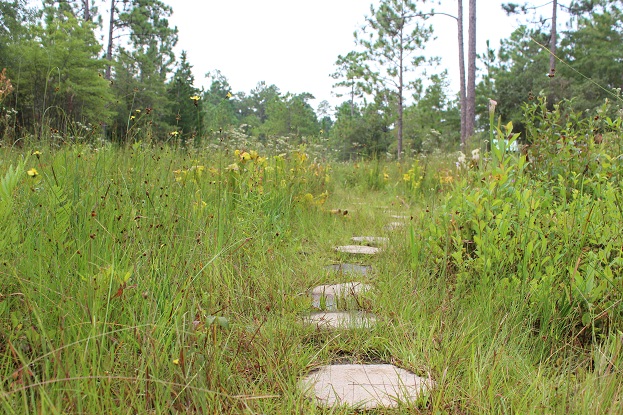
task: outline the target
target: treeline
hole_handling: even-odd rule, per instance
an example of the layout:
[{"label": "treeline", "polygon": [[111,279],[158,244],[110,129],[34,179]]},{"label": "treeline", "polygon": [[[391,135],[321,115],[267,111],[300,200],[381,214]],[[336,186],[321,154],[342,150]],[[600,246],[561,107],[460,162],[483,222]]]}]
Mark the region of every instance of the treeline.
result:
[{"label": "treeline", "polygon": [[[263,141],[283,137],[296,144],[308,141],[324,142],[340,159],[396,153],[398,144],[404,153],[458,149],[461,138],[461,115],[459,98],[449,93],[447,71],[434,70],[437,60],[425,58],[423,52],[434,33],[426,19],[434,14],[423,1],[385,0],[372,12],[356,35],[357,49],[336,57],[335,94],[343,94],[344,102],[334,109],[325,101],[313,109],[311,94],[282,92],[277,86],[260,82],[250,92],[236,92],[219,70],[209,74],[211,84],[207,90],[197,88],[186,53],[176,56],[174,51],[178,38],[177,28],[169,26],[172,8],[160,0],[109,0],[96,7],[91,0],[46,0],[37,8],[25,0],[1,0],[0,5],[0,69],[6,68],[0,76],[0,139],[11,143],[24,137],[55,139],[61,141],[104,139],[120,142],[144,139],[200,144],[215,132],[232,129]],[[489,99],[494,99],[502,119],[522,128],[522,104],[542,94],[547,97],[549,105],[563,102],[570,110],[581,111],[602,105],[605,98],[618,101],[623,81],[623,21],[622,0],[580,0],[565,6],[553,2],[554,10],[563,9],[571,19],[561,34],[551,30],[551,19],[548,15],[520,28],[503,42],[499,51],[490,50],[477,60],[480,76],[476,89],[476,131],[487,129]],[[506,11],[534,16],[544,12],[529,5],[506,4]],[[550,46],[553,35],[558,65],[554,73],[550,71]]]},{"label": "treeline", "polygon": [[[116,141],[126,141],[136,137],[160,140],[178,140],[184,143],[200,141],[213,131],[236,127],[251,135],[266,139],[277,136],[288,136],[298,140],[327,133],[331,126],[328,104],[322,103],[326,115],[319,117],[309,102],[313,97],[307,93],[294,94],[281,92],[278,87],[261,82],[248,94],[234,91],[223,74],[218,71],[208,74],[212,84],[206,91],[196,88],[191,64],[183,51],[178,58],[173,52],[178,39],[177,28],[170,26],[168,19],[174,10],[160,0],[111,0],[106,10],[100,10],[87,0],[44,1],[42,8],[30,7],[26,0],[0,1],[0,68],[6,68],[2,78],[4,88],[0,89],[2,120],[0,124],[0,139],[14,141],[26,135],[64,139],[103,137]],[[104,43],[100,44],[96,36],[104,32]]]}]

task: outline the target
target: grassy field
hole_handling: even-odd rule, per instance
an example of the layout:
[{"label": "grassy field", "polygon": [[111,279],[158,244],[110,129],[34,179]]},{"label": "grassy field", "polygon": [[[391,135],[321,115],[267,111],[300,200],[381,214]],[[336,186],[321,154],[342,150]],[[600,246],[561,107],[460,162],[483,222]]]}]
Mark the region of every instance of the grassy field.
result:
[{"label": "grassy field", "polygon": [[[107,143],[1,149],[0,221],[0,411],[9,414],[53,414],[216,413],[281,414],[352,413],[348,408],[319,409],[303,396],[296,383],[314,367],[331,362],[388,362],[436,380],[437,388],[414,405],[370,413],[479,414],[618,414],[622,406],[622,248],[620,191],[622,166],[604,143],[589,142],[583,154],[593,162],[587,172],[575,174],[569,160],[553,160],[550,168],[533,169],[540,160],[505,154],[502,148],[474,154],[457,167],[456,156],[431,155],[401,162],[328,163],[301,149],[277,154],[216,146],[201,150],[137,143],[123,148]],[[359,304],[380,320],[372,330],[328,331],[300,323],[313,307],[307,290],[321,284],[342,282],[324,266],[354,259],[334,253],[333,246],[345,244],[355,235],[390,236],[390,245],[378,256],[357,260],[374,268],[362,281],[374,285]],[[408,216],[407,226],[392,232],[384,231],[391,214]]]}]

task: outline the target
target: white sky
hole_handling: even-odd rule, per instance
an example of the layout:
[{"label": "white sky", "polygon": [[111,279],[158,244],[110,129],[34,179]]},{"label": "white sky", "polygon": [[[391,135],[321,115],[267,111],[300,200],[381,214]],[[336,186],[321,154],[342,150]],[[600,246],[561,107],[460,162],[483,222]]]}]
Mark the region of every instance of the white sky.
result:
[{"label": "white sky", "polygon": [[[208,88],[210,81],[203,75],[218,68],[227,78],[234,92],[249,92],[260,81],[276,85],[281,91],[294,93],[311,92],[315,97],[314,106],[326,98],[334,107],[344,99],[334,97],[332,86],[335,82],[329,75],[335,71],[334,64],[339,54],[343,55],[355,49],[353,33],[364,21],[373,0],[164,0],[174,8],[170,23],[179,29],[178,51],[186,50],[195,75],[196,86]],[[438,39],[427,44],[427,53],[442,57],[438,70],[448,69],[452,92],[458,91],[458,53],[456,20],[445,16],[435,16],[429,20]],[[491,40],[491,46],[497,49],[500,38],[507,38],[517,25],[515,17],[507,17],[500,7],[502,1],[490,0],[477,0],[477,48],[479,53],[486,51],[486,39]],[[456,15],[457,0],[443,0],[434,9]],[[465,30],[467,30],[467,0],[464,0]]]}]

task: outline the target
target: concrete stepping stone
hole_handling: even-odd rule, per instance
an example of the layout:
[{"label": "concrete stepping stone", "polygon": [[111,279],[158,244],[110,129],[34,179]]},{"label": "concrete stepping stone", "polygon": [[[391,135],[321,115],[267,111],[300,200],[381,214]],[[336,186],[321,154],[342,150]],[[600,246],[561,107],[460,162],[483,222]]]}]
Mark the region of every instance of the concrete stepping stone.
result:
[{"label": "concrete stepping stone", "polygon": [[385,230],[390,231],[391,231],[403,228],[405,225],[405,223],[403,222],[389,222],[384,228]]},{"label": "concrete stepping stone", "polygon": [[411,216],[399,215],[390,215],[390,217],[394,219],[405,220],[411,220],[412,217]]},{"label": "concrete stepping stone", "polygon": [[343,246],[339,246],[334,249],[338,252],[353,254],[374,255],[380,252],[380,248],[376,247],[365,246],[359,245],[347,245]]},{"label": "concrete stepping stone", "polygon": [[304,318],[304,323],[313,324],[322,329],[347,329],[370,328],[376,323],[376,317],[372,314],[359,311],[328,311],[322,312],[312,313]]},{"label": "concrete stepping stone", "polygon": [[372,270],[372,266],[367,266],[355,264],[345,263],[341,263],[339,264],[334,264],[326,266],[325,269],[334,272],[342,274],[348,274],[367,275]]},{"label": "concrete stepping stone", "polygon": [[379,246],[387,245],[389,242],[389,238],[385,237],[369,236],[357,236],[350,238],[353,242]]},{"label": "concrete stepping stone", "polygon": [[346,300],[356,298],[359,294],[369,290],[372,288],[370,285],[359,282],[350,282],[331,285],[322,285],[314,288],[311,293],[312,297],[312,305],[317,308],[321,308],[325,310],[336,310],[340,300],[348,301]]},{"label": "concrete stepping stone", "polygon": [[401,403],[414,402],[420,395],[428,393],[435,384],[432,380],[420,377],[411,372],[389,364],[347,364],[323,366],[300,381],[300,386],[310,398],[320,406],[328,407],[343,406],[350,406],[359,409],[371,409],[383,407],[389,408],[396,407]]}]

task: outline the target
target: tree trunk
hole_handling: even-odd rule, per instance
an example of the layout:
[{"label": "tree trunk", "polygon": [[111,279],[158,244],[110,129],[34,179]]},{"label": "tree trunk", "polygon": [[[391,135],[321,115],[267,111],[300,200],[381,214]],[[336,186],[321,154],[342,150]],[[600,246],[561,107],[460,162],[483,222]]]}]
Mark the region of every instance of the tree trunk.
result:
[{"label": "tree trunk", "polygon": [[467,114],[466,131],[466,138],[468,139],[474,134],[475,126],[475,87],[476,65],[476,0],[469,0],[469,22],[468,45],[468,63],[467,86],[466,97],[467,101],[466,110]]},{"label": "tree trunk", "polygon": [[90,5],[89,0],[85,0],[83,1],[84,13],[84,20],[87,21],[91,21]]},{"label": "tree trunk", "polygon": [[107,48],[106,58],[109,62],[106,70],[105,78],[110,81],[112,74],[111,75],[112,61],[113,41],[114,23],[115,0],[111,0],[110,7],[110,14],[109,29],[108,34],[109,36]]},{"label": "tree trunk", "polygon": [[553,0],[553,5],[552,22],[550,42],[550,67],[548,76],[552,79],[555,75],[555,70],[556,60],[555,56],[556,52],[557,34],[557,30],[556,26],[557,22],[557,0]]},{"label": "tree trunk", "polygon": [[354,80],[353,83],[351,85],[351,92],[350,109],[350,113],[351,119],[353,118],[354,114]]},{"label": "tree trunk", "polygon": [[461,151],[465,152],[467,139],[466,126],[467,121],[466,94],[465,65],[464,44],[463,12],[463,0],[457,0],[458,6],[458,14],[457,18],[458,30],[459,58],[460,92],[459,90],[460,108],[460,117],[461,131],[460,135],[461,139]]}]

